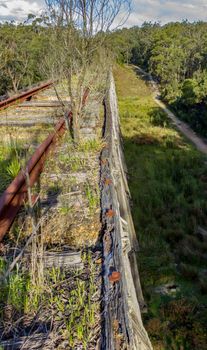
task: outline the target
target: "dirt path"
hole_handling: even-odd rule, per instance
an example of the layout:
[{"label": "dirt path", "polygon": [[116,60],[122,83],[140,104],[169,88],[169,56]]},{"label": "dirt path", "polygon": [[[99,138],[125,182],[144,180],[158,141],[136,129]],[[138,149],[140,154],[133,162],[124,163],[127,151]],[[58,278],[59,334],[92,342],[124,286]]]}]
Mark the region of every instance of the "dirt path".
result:
[{"label": "dirt path", "polygon": [[207,155],[207,143],[192,130],[189,126],[189,125],[182,121],[173,114],[167,107],[165,103],[161,101],[160,97],[160,93],[158,87],[156,83],[153,79],[151,75],[147,73],[139,67],[135,66],[134,66],[143,76],[149,80],[153,89],[153,97],[154,101],[158,104],[172,121],[172,124],[183,134],[192,142],[199,151],[206,155]]}]

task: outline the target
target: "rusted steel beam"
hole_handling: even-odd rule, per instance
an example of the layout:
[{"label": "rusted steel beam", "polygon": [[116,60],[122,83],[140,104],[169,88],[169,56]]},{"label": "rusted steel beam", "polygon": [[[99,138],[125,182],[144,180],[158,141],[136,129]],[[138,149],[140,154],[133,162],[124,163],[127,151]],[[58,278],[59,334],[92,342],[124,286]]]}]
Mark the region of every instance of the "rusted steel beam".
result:
[{"label": "rusted steel beam", "polygon": [[18,95],[13,96],[7,99],[0,102],[0,110],[7,108],[12,105],[16,103],[18,101],[22,101],[27,99],[40,91],[42,91],[50,87],[54,83],[51,81],[44,83],[29,90],[23,92]]},{"label": "rusted steel beam", "polygon": [[[25,171],[21,171],[8,187],[5,191],[0,198],[0,241],[1,241],[10,227],[21,206],[22,206],[27,199],[27,191],[26,178]],[[53,147],[58,138],[63,135],[66,129],[65,124],[65,120],[66,119],[62,118],[55,127],[55,131],[49,135],[45,141],[39,146],[29,161],[26,168],[29,175],[30,183],[31,188],[37,180],[41,172],[42,172],[46,157]]]}]

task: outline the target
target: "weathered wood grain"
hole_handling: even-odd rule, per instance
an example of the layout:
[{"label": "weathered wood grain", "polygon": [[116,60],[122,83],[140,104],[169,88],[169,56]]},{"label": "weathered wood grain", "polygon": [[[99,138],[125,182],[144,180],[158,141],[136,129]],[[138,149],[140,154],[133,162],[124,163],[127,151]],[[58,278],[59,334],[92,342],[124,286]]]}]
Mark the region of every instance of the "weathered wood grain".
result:
[{"label": "weathered wood grain", "polygon": [[52,350],[56,348],[53,345],[53,341],[51,338],[49,333],[43,333],[41,334],[36,334],[28,337],[26,336],[21,337],[16,339],[12,339],[5,341],[1,342],[0,345],[4,350],[38,350],[36,349]]},{"label": "weathered wood grain", "polygon": [[[141,288],[138,269],[136,260],[138,248],[139,248],[131,214],[129,202],[130,195],[126,175],[126,166],[122,149],[117,102],[114,80],[112,74],[110,74],[110,85],[108,95],[105,101],[105,120],[104,137],[106,142],[106,146],[102,152],[101,161],[101,201],[102,211],[103,233],[104,274],[103,281],[104,288],[103,292],[104,304],[104,323],[102,349],[112,350],[123,349],[131,349],[150,350],[152,347],[145,329],[142,322],[140,309],[144,307],[144,301]],[[120,273],[120,279],[113,282],[112,274],[115,271]],[[106,179],[111,179],[111,181],[106,181]]]}]

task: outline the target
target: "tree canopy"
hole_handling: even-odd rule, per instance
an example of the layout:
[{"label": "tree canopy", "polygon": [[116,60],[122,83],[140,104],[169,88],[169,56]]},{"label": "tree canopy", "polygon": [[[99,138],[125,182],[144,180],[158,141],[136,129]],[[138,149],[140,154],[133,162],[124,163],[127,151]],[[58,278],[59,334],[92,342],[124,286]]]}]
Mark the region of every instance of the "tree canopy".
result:
[{"label": "tree canopy", "polygon": [[[123,12],[126,16],[130,7],[130,1],[126,0],[122,2],[111,0],[111,13],[102,8],[103,16],[97,11],[93,12],[94,1],[86,3],[88,7],[74,9],[67,6],[73,3],[69,1],[48,0],[49,15],[40,17],[29,15],[26,21],[17,25],[10,23],[0,24],[0,94],[10,91],[16,91],[23,87],[45,79],[52,75],[64,76],[68,78],[72,74],[80,73],[81,80],[85,75],[86,67],[93,67],[91,71],[94,72],[94,62],[98,60],[100,68],[111,52],[119,63],[130,63],[138,65],[152,74],[159,84],[162,97],[182,118],[190,123],[198,131],[207,137],[207,131],[205,126],[207,97],[207,23],[203,22],[190,23],[186,21],[167,24],[163,26],[158,23],[146,22],[140,27],[125,28],[109,31],[112,23],[118,14]],[[63,2],[66,7],[60,7]],[[78,84],[82,89],[83,84]],[[105,21],[101,22],[104,17]],[[97,80],[93,77],[93,81]]]},{"label": "tree canopy", "polygon": [[35,83],[44,79],[45,77],[42,67],[42,58],[47,52],[48,34],[47,36],[48,30],[41,25],[41,20],[38,21],[36,17],[32,22],[32,24],[23,24],[16,25],[12,23],[0,24],[0,95],[10,90],[16,91],[25,86]]},{"label": "tree canopy", "polygon": [[207,114],[206,110],[207,98],[207,69],[207,23],[203,22],[188,23],[186,20],[181,23],[170,23],[162,26],[158,23],[145,23],[140,27],[126,28],[111,34],[111,39],[115,48],[118,62],[129,62],[138,65],[152,74],[159,84],[162,97],[171,107],[175,109],[179,116],[190,122],[192,126],[196,126],[196,130],[200,131],[205,136],[207,136],[207,131],[204,127]]}]

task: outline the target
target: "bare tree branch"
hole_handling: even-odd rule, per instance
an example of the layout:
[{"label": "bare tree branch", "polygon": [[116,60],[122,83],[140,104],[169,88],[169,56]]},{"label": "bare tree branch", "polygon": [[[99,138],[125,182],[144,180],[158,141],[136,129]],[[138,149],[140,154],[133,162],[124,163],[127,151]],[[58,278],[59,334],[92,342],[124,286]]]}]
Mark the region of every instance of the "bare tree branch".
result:
[{"label": "bare tree branch", "polygon": [[[105,42],[107,37],[107,32],[124,23],[130,12],[131,0],[45,0],[49,14],[51,29],[53,33],[51,43],[51,51],[53,59],[52,69],[56,70],[56,74],[66,80],[68,85],[68,90],[70,97],[73,116],[73,125],[74,137],[78,142],[80,138],[79,129],[80,119],[83,111],[83,107],[82,103],[84,90],[86,88],[87,72],[91,71],[91,67],[94,67],[94,61],[98,65],[99,74],[105,65],[100,65],[100,60],[99,51],[103,55],[107,56],[107,47],[105,47],[105,53],[101,51]],[[76,86],[73,82],[75,78]]]}]

